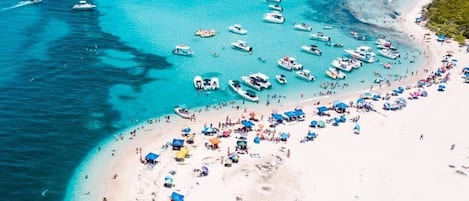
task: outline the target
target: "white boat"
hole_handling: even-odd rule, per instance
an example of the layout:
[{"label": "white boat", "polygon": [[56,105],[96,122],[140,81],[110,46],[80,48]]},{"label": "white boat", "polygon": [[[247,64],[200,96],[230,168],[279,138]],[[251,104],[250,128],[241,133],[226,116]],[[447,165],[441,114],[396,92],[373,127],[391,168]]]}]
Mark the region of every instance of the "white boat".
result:
[{"label": "white boat", "polygon": [[328,30],[332,29],[333,27],[329,25],[327,25],[323,27],[323,29]]},{"label": "white boat", "polygon": [[193,81],[194,87],[198,90],[200,90],[204,88],[203,83],[203,78],[200,76],[198,75],[194,77]]},{"label": "white boat", "polygon": [[295,57],[284,57],[280,59],[279,58],[278,62],[277,62],[279,66],[283,68],[291,71],[292,70],[299,70],[303,69],[303,65],[297,62]]},{"label": "white boat", "polygon": [[79,10],[81,11],[92,10],[96,8],[96,5],[89,3],[85,0],[81,0],[71,8],[73,9],[71,10]]},{"label": "white boat", "polygon": [[233,25],[228,27],[228,29],[232,32],[237,34],[244,35],[248,33],[248,30],[247,30],[242,27],[243,26],[239,24],[235,24]]},{"label": "white boat", "polygon": [[239,95],[245,99],[250,101],[257,102],[259,101],[259,97],[254,92],[250,90],[246,90],[242,89],[240,82],[237,80],[229,80],[228,82],[231,89],[237,93]]},{"label": "white boat", "polygon": [[331,65],[334,66],[334,67],[344,71],[349,72],[353,69],[356,69],[362,66],[363,65],[362,61],[356,60],[358,59],[353,59],[341,57],[340,57],[335,60],[332,61]]},{"label": "white boat", "polygon": [[281,3],[281,0],[268,0],[266,1],[272,2]]},{"label": "white boat", "polygon": [[172,50],[172,53],[176,55],[188,56],[192,56],[193,54],[193,52],[189,46],[185,45],[178,44],[180,45],[176,45],[175,49]]},{"label": "white boat", "polygon": [[385,48],[387,49],[382,49],[378,50],[378,52],[381,56],[392,59],[396,59],[400,57],[400,53],[396,50],[389,49]]},{"label": "white boat", "polygon": [[190,119],[192,114],[191,113],[187,108],[187,107],[183,105],[179,105],[174,107],[174,112],[178,115],[183,118]]},{"label": "white boat", "polygon": [[42,2],[42,0],[24,0],[26,1],[21,1],[17,4],[20,5],[35,4],[38,4]]},{"label": "white boat", "polygon": [[324,35],[324,33],[322,32],[318,32],[316,33],[311,34],[309,35],[313,38],[311,39],[318,40],[327,42],[331,41],[331,38],[328,36]]},{"label": "white boat", "polygon": [[248,86],[259,91],[262,90],[262,86],[254,79],[248,76],[242,76],[241,78],[247,86]]},{"label": "white boat", "polygon": [[311,54],[318,55],[318,56],[322,55],[322,51],[315,45],[304,45],[301,47],[303,51]]},{"label": "white boat", "polygon": [[270,3],[269,8],[273,10],[280,11],[280,12],[283,11],[283,7],[278,4],[271,4]]},{"label": "white boat", "polygon": [[305,23],[296,23],[293,25],[296,30],[304,31],[308,31],[309,32],[313,30],[311,26]]},{"label": "white boat", "polygon": [[246,44],[248,43],[242,40],[237,40],[239,41],[233,42],[231,43],[232,47],[236,49],[248,52],[251,52],[253,49],[250,45]]},{"label": "white boat", "polygon": [[304,70],[297,71],[296,73],[299,78],[309,81],[314,81],[315,79],[315,78],[311,73],[309,70],[304,69]]},{"label": "white boat", "polygon": [[344,51],[348,53],[352,56],[352,57],[366,62],[369,63],[373,63],[375,60],[376,55],[373,51],[371,47],[367,46],[360,46],[355,49],[357,50],[352,50],[348,49]]},{"label": "white boat", "polygon": [[263,19],[264,21],[272,23],[276,23],[280,24],[284,23],[285,19],[283,15],[280,12],[276,11],[272,11],[272,12],[264,14]]},{"label": "white boat", "polygon": [[249,76],[250,78],[255,80],[262,88],[263,89],[267,89],[271,87],[271,82],[270,84],[269,78],[268,76],[262,73],[258,72],[257,73],[253,73],[249,74]]},{"label": "white boat", "polygon": [[341,71],[339,71],[341,70],[333,67],[331,68],[329,68],[326,72],[327,75],[333,79],[344,79],[346,78],[346,74]]},{"label": "white boat", "polygon": [[286,76],[282,74],[279,74],[275,76],[276,80],[281,84],[286,84],[287,82]]},{"label": "white boat", "polygon": [[336,68],[344,71],[349,72],[354,69],[353,68],[352,65],[349,63],[342,62],[337,60],[334,60],[331,64],[332,66]]},{"label": "white boat", "polygon": [[200,37],[205,38],[212,37],[216,35],[216,30],[214,29],[198,29],[200,30],[196,30],[195,35]]}]

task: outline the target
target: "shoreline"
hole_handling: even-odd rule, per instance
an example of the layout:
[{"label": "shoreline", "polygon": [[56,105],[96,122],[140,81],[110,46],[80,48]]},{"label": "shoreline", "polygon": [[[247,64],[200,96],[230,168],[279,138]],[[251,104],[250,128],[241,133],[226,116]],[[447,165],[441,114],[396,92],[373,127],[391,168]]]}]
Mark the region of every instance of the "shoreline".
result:
[{"label": "shoreline", "polygon": [[[92,186],[105,186],[105,188],[93,188],[89,195],[85,189],[79,189],[84,193],[82,199],[98,198],[105,197],[109,200],[128,200],[132,199],[139,194],[139,189],[145,189],[146,182],[150,187],[152,182],[160,184],[165,172],[169,165],[174,165],[178,169],[178,173],[188,171],[194,167],[202,165],[196,161],[197,157],[202,160],[200,156],[217,158],[225,152],[226,146],[222,147],[222,150],[213,152],[204,150],[199,150],[204,148],[194,148],[193,153],[193,158],[188,159],[189,162],[198,164],[188,165],[179,165],[172,159],[175,153],[167,153],[171,151],[164,151],[158,148],[165,142],[169,140],[173,137],[180,137],[179,130],[188,126],[192,128],[197,128],[196,133],[202,125],[211,123],[215,124],[229,115],[235,121],[243,116],[247,116],[248,112],[255,111],[258,115],[263,114],[265,118],[274,110],[281,112],[301,106],[307,114],[306,121],[310,121],[316,115],[311,115],[311,111],[315,111],[315,106],[310,103],[320,101],[322,105],[326,105],[336,99],[345,100],[356,98],[364,92],[353,92],[346,94],[333,95],[326,97],[315,97],[298,101],[288,101],[284,103],[278,104],[273,101],[267,108],[264,104],[248,104],[245,112],[243,107],[239,110],[234,110],[228,106],[235,106],[231,104],[216,111],[220,114],[213,115],[213,110],[212,106],[208,112],[197,113],[197,123],[182,119],[172,113],[170,123],[161,122],[150,124],[144,122],[133,128],[126,130],[122,140],[120,139],[109,144],[105,143],[106,147],[102,147],[100,151],[110,154],[116,154],[108,159],[110,161],[94,161],[96,166],[92,165],[91,167],[102,167],[87,171],[88,178],[82,181],[92,184],[81,186],[88,189]],[[430,44],[433,48],[428,49],[431,54],[425,65],[418,69],[420,74],[408,77],[399,82],[392,82],[391,86],[387,86],[372,90],[373,93],[390,91],[398,86],[405,86],[414,85],[423,73],[424,68],[434,68],[438,67],[440,55],[442,50],[438,51],[434,49],[438,44],[433,40]],[[141,154],[145,155],[149,151],[161,154],[160,163],[154,167],[161,172],[152,171],[148,171],[138,162]],[[280,151],[275,152],[275,156],[279,156],[283,159],[277,167],[281,170],[275,174],[285,171],[285,167],[289,167],[301,173],[301,168],[295,167],[294,163],[286,160],[302,160],[297,158],[299,152],[304,149],[309,149],[304,146],[295,150],[291,159],[287,159],[284,152]],[[194,197],[203,196],[203,191],[199,188],[195,190],[187,190],[191,188],[196,188],[197,184],[184,187],[184,182],[180,182],[178,177],[177,182],[177,188],[173,189],[168,189],[160,188],[161,192],[156,192],[158,195],[158,200],[167,200],[165,196],[170,194],[167,192],[178,189],[179,184],[183,186],[181,191],[192,192]],[[399,22],[411,30],[413,36],[419,36],[426,31],[424,29],[418,30],[411,26],[413,22]],[[196,178],[200,183],[205,182],[210,186],[224,185],[219,181],[210,182],[204,180],[205,178],[198,179],[187,173],[189,182]],[[415,6],[402,18],[409,20],[420,5],[430,0],[416,2]],[[327,149],[327,142],[318,142],[320,143],[305,145],[317,151],[319,149]],[[217,160],[213,159],[212,161],[204,161],[204,164],[207,163],[214,169],[214,175],[223,175],[222,170],[217,167],[213,167]],[[254,150],[261,152],[270,144],[262,142],[260,147]],[[142,200],[150,200],[152,194],[144,191]],[[270,158],[267,153],[263,158],[267,161],[279,162],[274,158]],[[253,200],[257,195],[242,195],[249,200]],[[452,82],[461,81],[453,73]],[[144,176],[158,178],[158,180],[146,180]],[[280,129],[288,129],[287,126],[297,126],[299,125],[290,125],[280,126]],[[135,130],[136,136],[128,135],[129,131]],[[240,160],[245,160],[251,162],[255,162],[250,158],[245,157]],[[246,183],[246,191],[249,186],[253,187],[254,183]],[[136,148],[141,148],[143,153],[136,153]],[[374,115],[363,114],[362,117],[367,118]],[[272,196],[273,192],[267,192],[264,196]],[[296,192],[306,198],[305,192]],[[445,48],[450,45],[454,47],[454,42],[451,44],[445,44]],[[280,189],[284,189],[292,190],[286,187],[277,187]],[[351,129],[340,130],[349,133]],[[288,147],[294,150],[290,141]],[[96,153],[89,158],[97,158]],[[222,146],[227,144],[223,138]],[[113,179],[114,174],[118,174],[117,178]],[[204,143],[197,142],[198,147]],[[404,113],[407,111],[400,111],[396,113]],[[279,148],[277,144],[271,147]],[[239,180],[243,182],[253,182],[251,181]],[[220,192],[225,195],[230,192]],[[352,112],[353,115],[362,114]],[[318,141],[323,140],[320,135]],[[98,163],[104,163],[106,167]],[[235,176],[240,172],[234,172]],[[410,108],[416,105],[409,105]],[[149,143],[150,139],[154,143]],[[319,130],[321,133],[326,131]],[[351,139],[350,136],[345,139]],[[339,140],[335,138],[331,140]]]}]

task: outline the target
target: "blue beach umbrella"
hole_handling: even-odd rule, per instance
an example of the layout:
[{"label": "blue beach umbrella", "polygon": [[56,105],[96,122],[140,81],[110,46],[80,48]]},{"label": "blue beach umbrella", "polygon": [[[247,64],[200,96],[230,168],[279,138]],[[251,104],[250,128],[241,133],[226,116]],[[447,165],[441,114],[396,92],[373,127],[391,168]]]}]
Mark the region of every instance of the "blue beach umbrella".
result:
[{"label": "blue beach umbrella", "polygon": [[260,138],[257,136],[256,136],[253,141],[255,144],[259,144],[260,142]]},{"label": "blue beach umbrella", "polygon": [[285,132],[281,133],[280,138],[282,139],[280,140],[285,140],[290,136],[286,133]]},{"label": "blue beach umbrella", "polygon": [[176,192],[172,192],[171,197],[171,201],[184,201],[184,195],[180,194]]},{"label": "blue beach umbrella", "polygon": [[318,124],[319,123],[315,120],[312,120],[310,123],[310,127],[316,127]]},{"label": "blue beach umbrella", "polygon": [[250,128],[250,127],[254,126],[254,123],[251,121],[246,120],[242,120],[241,123],[244,127]]},{"label": "blue beach umbrella", "polygon": [[191,128],[187,127],[183,129],[183,132],[188,133],[191,131]]}]

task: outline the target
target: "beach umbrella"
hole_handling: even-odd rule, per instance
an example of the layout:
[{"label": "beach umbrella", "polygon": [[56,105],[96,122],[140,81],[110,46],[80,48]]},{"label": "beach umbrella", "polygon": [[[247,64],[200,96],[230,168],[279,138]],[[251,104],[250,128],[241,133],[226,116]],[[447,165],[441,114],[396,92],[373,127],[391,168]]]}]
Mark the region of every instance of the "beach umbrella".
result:
[{"label": "beach umbrella", "polygon": [[290,136],[286,133],[284,132],[280,134],[280,136],[281,140],[285,140]]},{"label": "beach umbrella", "polygon": [[214,137],[216,138],[213,138],[209,140],[213,145],[216,145],[222,142],[218,139],[220,138]]},{"label": "beach umbrella", "polygon": [[314,120],[310,122],[310,127],[316,127],[318,124],[319,123],[315,120]]},{"label": "beach umbrella", "polygon": [[242,120],[241,123],[244,127],[250,128],[250,127],[254,126],[254,123],[251,121],[246,120]]},{"label": "beach umbrella", "polygon": [[257,136],[256,136],[253,141],[255,144],[259,144],[260,142],[260,138]]},{"label": "beach umbrella", "polygon": [[207,166],[202,166],[201,169],[203,174],[208,175],[208,173],[209,171]]},{"label": "beach umbrella", "polygon": [[428,96],[428,92],[424,90],[425,91],[422,91],[420,95],[423,97],[427,97]]},{"label": "beach umbrella", "polygon": [[175,155],[176,157],[176,159],[180,160],[185,158],[186,154],[182,151],[180,150],[178,151],[177,151]]},{"label": "beach umbrella", "polygon": [[322,121],[318,121],[318,124],[319,128],[324,128],[325,126],[325,122],[321,120]]},{"label": "beach umbrella", "polygon": [[316,133],[311,131],[308,131],[307,137],[309,138],[313,138],[316,137]]},{"label": "beach umbrella", "polygon": [[191,132],[191,128],[187,127],[183,129],[184,134],[185,133],[187,133]]}]

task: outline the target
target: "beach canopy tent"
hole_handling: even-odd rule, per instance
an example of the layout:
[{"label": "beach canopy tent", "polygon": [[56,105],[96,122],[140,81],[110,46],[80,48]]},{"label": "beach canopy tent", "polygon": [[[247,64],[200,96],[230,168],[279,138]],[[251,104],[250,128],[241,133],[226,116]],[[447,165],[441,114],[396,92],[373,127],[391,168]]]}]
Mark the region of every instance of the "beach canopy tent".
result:
[{"label": "beach canopy tent", "polygon": [[312,131],[308,131],[307,137],[308,139],[312,139],[316,137],[318,135],[316,133]]},{"label": "beach canopy tent", "polygon": [[202,134],[207,135],[213,135],[217,133],[218,131],[219,130],[213,127],[204,127],[202,131],[201,132]]},{"label": "beach canopy tent", "polygon": [[320,115],[320,116],[325,114],[325,112],[326,112],[330,109],[328,107],[324,106],[319,106],[321,107],[317,107],[318,113],[316,114]]},{"label": "beach canopy tent", "polygon": [[310,123],[310,127],[314,127],[318,126],[318,122],[316,120],[312,120]]},{"label": "beach canopy tent", "polygon": [[304,117],[305,113],[301,110],[303,109],[295,109],[294,112],[297,117]]},{"label": "beach canopy tent", "polygon": [[180,194],[176,192],[172,192],[171,197],[171,201],[184,201],[184,195]]},{"label": "beach canopy tent", "polygon": [[345,112],[348,107],[348,105],[343,102],[339,101],[334,101],[333,106],[336,111],[340,113],[341,113]]},{"label": "beach canopy tent", "polygon": [[183,129],[182,128],[182,132],[187,133],[191,132],[191,128],[187,127]]},{"label": "beach canopy tent", "polygon": [[214,138],[209,139],[210,143],[212,143],[213,145],[217,145],[222,142],[220,140],[218,137],[216,137]]},{"label": "beach canopy tent", "polygon": [[445,91],[446,87],[445,85],[441,84],[438,86],[438,91]]},{"label": "beach canopy tent", "polygon": [[280,134],[280,140],[285,141],[288,139],[289,135],[288,133],[284,132]]},{"label": "beach canopy tent", "polygon": [[241,123],[244,127],[249,128],[250,128],[255,125],[252,121],[246,120],[242,120]]},{"label": "beach canopy tent", "polygon": [[447,37],[443,35],[438,35],[437,40],[439,42],[443,42],[447,40]]},{"label": "beach canopy tent", "polygon": [[425,90],[424,90],[419,94],[423,97],[427,97],[428,96],[428,92]]},{"label": "beach canopy tent", "polygon": [[278,122],[282,122],[284,119],[284,117],[280,114],[276,113],[272,113],[271,115],[273,119],[274,120]]},{"label": "beach canopy tent", "polygon": [[236,144],[236,148],[242,150],[246,150],[247,148],[247,141],[245,140],[238,140]]},{"label": "beach canopy tent", "polygon": [[377,101],[381,99],[381,95],[379,94],[374,94],[372,98],[374,101]]},{"label": "beach canopy tent", "polygon": [[184,145],[184,140],[182,139],[175,139],[177,138],[173,139],[172,144],[173,150],[180,150],[182,146],[183,147]]},{"label": "beach canopy tent", "polygon": [[151,152],[149,153],[145,156],[145,160],[147,164],[156,164],[157,161],[156,160],[159,156],[160,155]]}]

